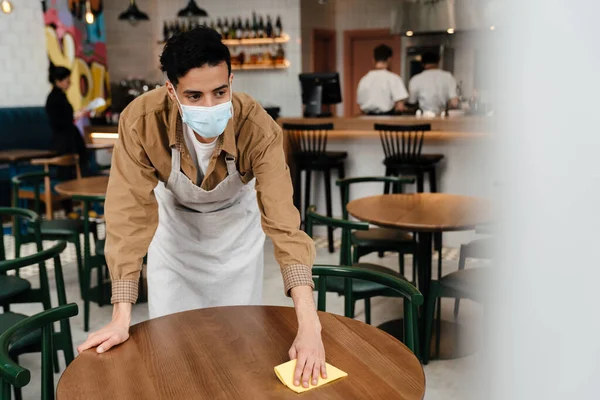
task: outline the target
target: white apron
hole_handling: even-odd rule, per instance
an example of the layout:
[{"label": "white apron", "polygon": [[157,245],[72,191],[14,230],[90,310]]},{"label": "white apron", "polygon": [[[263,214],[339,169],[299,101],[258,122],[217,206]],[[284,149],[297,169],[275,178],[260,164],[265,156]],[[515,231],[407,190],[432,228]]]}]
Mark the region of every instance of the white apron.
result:
[{"label": "white apron", "polygon": [[264,262],[263,253],[265,236],[261,227],[260,216],[256,198],[254,179],[247,184],[243,183],[235,165],[235,159],[228,154],[226,158],[228,177],[212,190],[207,191],[196,185],[180,171],[180,152],[172,148],[172,169],[166,185],[160,182],[154,190],[159,210],[159,221],[157,230],[148,250],[148,297],[150,318],[198,308],[233,305],[261,305]]}]

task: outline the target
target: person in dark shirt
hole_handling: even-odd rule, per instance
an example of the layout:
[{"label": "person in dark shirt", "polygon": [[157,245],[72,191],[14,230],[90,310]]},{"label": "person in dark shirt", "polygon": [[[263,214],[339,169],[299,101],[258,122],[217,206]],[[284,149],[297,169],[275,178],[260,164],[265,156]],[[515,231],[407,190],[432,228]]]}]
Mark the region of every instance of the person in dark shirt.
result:
[{"label": "person in dark shirt", "polygon": [[[47,98],[45,108],[53,133],[52,147],[59,155],[70,154],[78,154],[83,173],[85,172],[87,163],[87,152],[85,144],[79,130],[74,124],[74,120],[86,115],[84,111],[79,111],[74,113],[73,107],[69,102],[65,92],[67,91],[71,83],[70,77],[71,71],[64,67],[58,67],[51,65],[49,73],[49,80],[53,87]],[[70,178],[65,175],[74,175],[65,169],[61,168],[59,174],[61,178]]]}]

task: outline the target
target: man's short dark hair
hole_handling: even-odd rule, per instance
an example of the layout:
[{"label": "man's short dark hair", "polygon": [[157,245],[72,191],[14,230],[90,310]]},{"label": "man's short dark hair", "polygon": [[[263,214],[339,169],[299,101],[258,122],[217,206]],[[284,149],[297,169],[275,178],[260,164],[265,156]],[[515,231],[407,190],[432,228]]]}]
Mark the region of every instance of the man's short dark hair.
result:
[{"label": "man's short dark hair", "polygon": [[440,56],[436,53],[429,52],[423,54],[421,60],[422,64],[438,64],[440,60]]},{"label": "man's short dark hair", "polygon": [[383,44],[381,44],[374,49],[374,60],[377,62],[383,61],[387,61],[391,58],[393,53],[392,49],[388,46]]},{"label": "man's short dark hair", "polygon": [[221,35],[214,30],[203,25],[192,30],[174,35],[167,42],[160,57],[161,70],[166,73],[168,78],[174,86],[178,84],[178,79],[184,76],[193,68],[199,68],[207,65],[212,67],[216,66],[222,62],[226,62],[230,74],[231,72],[231,58],[229,50],[226,45],[221,42]]}]

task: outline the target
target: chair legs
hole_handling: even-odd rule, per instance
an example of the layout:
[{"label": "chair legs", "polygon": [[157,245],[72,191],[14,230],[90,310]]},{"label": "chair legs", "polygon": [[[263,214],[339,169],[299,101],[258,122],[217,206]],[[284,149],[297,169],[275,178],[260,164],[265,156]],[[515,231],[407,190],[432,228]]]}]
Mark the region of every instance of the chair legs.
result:
[{"label": "chair legs", "polygon": [[[431,338],[432,334],[436,304],[438,299],[439,290],[439,286],[437,281],[432,281],[430,287],[428,298],[426,299],[425,320],[425,341],[423,344],[423,363],[424,365],[428,364],[430,357]],[[439,333],[436,339],[439,344]]]},{"label": "chair legs", "polygon": [[364,301],[365,305],[365,320],[366,324],[370,325],[371,323],[371,310],[370,297],[365,297]]},{"label": "chair legs", "polygon": [[301,173],[302,171],[297,165],[294,169],[293,192],[293,200],[294,204],[299,211],[302,219],[303,213],[301,202]]},{"label": "chair legs", "polygon": [[403,252],[399,252],[398,257],[399,255],[399,271],[402,276],[404,276],[405,272],[405,262],[404,258],[405,254]]},{"label": "chair legs", "polygon": [[424,175],[423,171],[419,169],[419,170],[416,171],[417,187],[417,192],[419,193],[423,193],[424,191]]},{"label": "chair legs", "polygon": [[[390,187],[391,187],[390,183],[386,182],[384,185],[384,193],[382,194],[389,194],[390,192]],[[392,172],[390,168],[386,166],[385,171],[385,177],[392,176]]]},{"label": "chair legs", "polygon": [[[465,268],[466,258],[466,247],[465,245],[461,245],[458,266],[458,270],[461,270]],[[457,299],[455,299],[454,311],[454,315],[455,319],[458,316],[460,304],[460,300],[458,297]]]},{"label": "chair legs", "polygon": [[77,270],[78,278],[80,289],[80,293],[83,298],[83,270],[82,249],[81,242],[79,234],[76,234],[72,239],[76,249],[76,256]]},{"label": "chair legs", "polygon": [[436,170],[435,166],[434,166],[429,169],[428,174],[429,172],[429,178],[430,192],[433,193],[437,193],[437,183]]},{"label": "chair legs", "polygon": [[311,185],[312,185],[311,180],[312,171],[310,169],[306,169],[308,170],[305,170],[305,199],[303,207],[302,214],[304,215],[303,222],[305,218],[305,216],[306,210],[310,204],[310,199]]},{"label": "chair legs", "polygon": [[[325,196],[326,198],[326,208],[327,216],[331,218],[332,216],[332,206],[331,183],[331,174],[329,169],[325,169],[324,171]],[[328,241],[328,245],[329,253],[334,253],[333,227],[328,227],[327,229]]]}]

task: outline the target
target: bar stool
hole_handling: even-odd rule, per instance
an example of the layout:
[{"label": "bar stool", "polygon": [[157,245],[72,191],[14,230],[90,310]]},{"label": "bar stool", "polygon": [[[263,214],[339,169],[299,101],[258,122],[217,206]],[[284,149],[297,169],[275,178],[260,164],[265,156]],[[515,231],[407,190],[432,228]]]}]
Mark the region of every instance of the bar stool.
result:
[{"label": "bar stool", "polygon": [[[416,175],[418,193],[424,192],[424,183],[425,173],[429,176],[430,192],[437,192],[437,179],[436,168],[439,162],[444,158],[444,154],[422,154],[422,149],[424,138],[424,133],[431,130],[431,124],[405,125],[374,124],[374,129],[379,132],[384,154],[385,176]],[[439,255],[438,264],[438,276],[441,276],[442,260],[442,234],[434,234],[434,246]],[[385,194],[390,193],[390,184],[386,183],[384,189]]]},{"label": "bar stool", "polygon": [[[328,133],[335,126],[331,123],[321,124],[291,124],[283,123],[283,129],[286,133],[292,148],[293,157],[295,165],[294,180],[294,204],[300,211],[304,222],[306,209],[311,203],[310,195],[312,172],[319,171],[323,173],[324,178],[326,202],[326,212],[328,217],[332,217],[331,174],[331,170],[337,170],[339,179],[345,178],[345,160],[348,154],[343,152],[326,151]],[[328,248],[330,253],[334,253],[333,228],[328,226]],[[305,170],[304,201],[304,207],[301,203],[301,172]]]},{"label": "bar stool", "polygon": [[[417,182],[417,192],[421,193],[424,192],[424,179],[425,173],[429,175],[430,192],[437,192],[437,179],[436,168],[438,163],[444,158],[444,154],[421,154],[424,137],[424,132],[431,130],[431,124],[411,125],[397,125],[375,124],[374,129],[379,132],[384,154],[384,164],[386,168],[385,176],[412,175],[416,176]],[[390,188],[389,184],[386,184],[385,193],[389,193]]]}]

